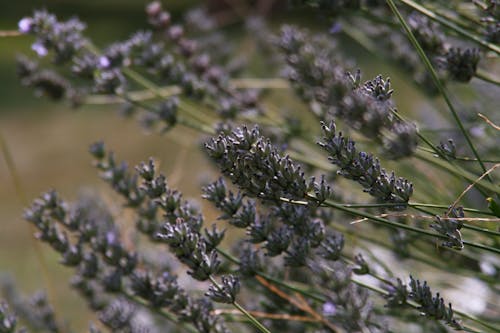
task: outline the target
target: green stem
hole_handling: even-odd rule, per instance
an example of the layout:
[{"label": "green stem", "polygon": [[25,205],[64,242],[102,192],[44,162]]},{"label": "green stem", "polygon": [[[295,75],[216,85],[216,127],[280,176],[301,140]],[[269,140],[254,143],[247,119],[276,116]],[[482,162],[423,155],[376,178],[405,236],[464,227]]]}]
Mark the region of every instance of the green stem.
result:
[{"label": "green stem", "polygon": [[[468,181],[472,183],[476,182],[479,177],[455,165],[451,165],[447,162],[440,159],[434,158],[436,157],[431,157],[421,152],[417,151],[414,156],[438,167],[456,176],[459,176],[464,178]],[[476,185],[483,188],[484,190],[491,191],[495,193],[500,193],[500,187],[498,186],[481,180],[481,181],[477,182]]]},{"label": "green stem", "polygon": [[493,84],[497,86],[500,86],[500,81],[495,77],[493,77],[487,73],[479,69],[478,69],[475,74],[475,77],[489,83]]},{"label": "green stem", "polygon": [[[388,4],[392,11],[398,19],[401,25],[404,29],[410,41],[417,51],[424,64],[427,68],[432,78],[440,93],[443,97],[452,115],[460,129],[470,148],[474,155],[477,159],[484,173],[486,173],[486,168],[482,161],[480,156],[473,144],[468,133],[464,127],[442,84],[433,66],[417,40],[403,17],[392,0],[386,0],[387,5]],[[405,3],[411,0],[399,0]],[[488,180],[492,181],[488,174]]]},{"label": "green stem", "polygon": [[129,68],[125,67],[123,67],[122,72],[127,76],[145,88],[146,88],[152,92],[159,98],[163,98],[162,93],[158,86],[141,75],[137,72]]},{"label": "green stem", "polygon": [[[410,202],[409,201],[408,206],[413,207],[425,207],[432,208],[445,209],[449,209],[449,205],[436,204],[420,203]],[[490,216],[494,216],[496,215],[492,213],[487,211],[483,211],[471,208],[464,207],[463,210],[466,212],[470,212],[472,213],[486,215]]]},{"label": "green stem", "polygon": [[[458,161],[471,162],[477,162],[477,159],[468,157],[460,156],[454,156],[453,159]],[[435,153],[435,151],[424,147],[420,147],[420,146],[416,148],[427,153]],[[482,159],[483,162],[488,163],[500,163],[500,160],[490,159]],[[439,130],[422,130],[425,131],[431,131],[440,132],[441,130],[437,129]],[[453,130],[456,131],[456,129]]]},{"label": "green stem", "polygon": [[[461,28],[448,20],[437,15],[433,12],[412,0],[398,0],[401,2],[431,19],[437,22],[463,36],[475,42],[496,53],[500,55],[500,47],[494,44],[483,40],[479,37],[472,34]],[[394,5],[393,1],[389,1],[393,4],[392,5],[388,3],[391,8],[391,10]]]},{"label": "green stem", "polygon": [[[413,207],[423,207],[432,208],[445,209],[449,209],[449,205],[434,204],[422,203],[410,202],[409,201],[408,206]],[[470,212],[472,213],[485,215],[492,216],[496,216],[492,213],[487,211],[483,211],[471,208],[464,207],[463,210],[466,212]]]},{"label": "green stem", "polygon": [[[322,205],[333,208],[355,216],[360,216],[392,228],[398,229],[402,229],[410,231],[428,236],[435,237],[443,239],[447,239],[447,237],[443,235],[437,234],[433,232],[414,227],[401,223],[382,218],[368,213],[366,212],[346,207],[343,204],[334,202],[330,200],[326,200]],[[308,195],[308,198],[315,200],[317,199],[314,196]]]},{"label": "green stem", "polygon": [[[231,303],[233,304],[233,306],[240,311],[243,315],[247,317],[248,319],[260,332],[265,333],[271,333],[268,329],[255,318],[252,314],[247,311],[240,305],[235,301]],[[212,282],[214,286],[220,290],[222,290],[222,288],[215,279],[211,276],[209,276],[210,281]]]},{"label": "green stem", "polygon": [[[343,206],[349,208],[387,208],[396,206],[400,206],[402,204],[392,203],[378,203],[364,204],[346,203],[342,203]],[[420,203],[412,202],[408,202],[408,207],[423,207],[444,209],[448,209],[449,205],[434,204]],[[463,210],[467,212],[486,215],[491,216],[495,216],[492,212],[482,211],[476,209],[464,207]],[[284,199],[282,200],[284,201],[303,205],[307,205],[309,203],[307,201]]]},{"label": "green stem", "polygon": [[200,111],[196,110],[196,108],[185,100],[181,98],[179,102],[179,108],[180,108],[190,115],[193,119],[197,119],[201,124],[209,125],[215,122],[207,115]]},{"label": "green stem", "polygon": [[[236,89],[243,89],[241,88],[250,89],[252,88],[257,89],[284,89],[289,87],[288,81],[276,78],[268,78],[270,79],[262,78],[260,79],[256,78],[242,78],[240,79],[234,79],[229,81],[230,86]],[[148,89],[146,90],[134,91],[128,92],[128,96],[132,99],[137,101],[151,99],[157,97],[165,98],[181,94],[182,92],[181,88],[176,85],[157,87],[156,93]],[[88,104],[117,104],[122,101],[114,95],[91,95],[86,98],[85,103]]]},{"label": "green stem", "polygon": [[234,307],[239,310],[242,314],[246,316],[253,325],[260,331],[266,333],[270,333],[270,331],[264,326],[252,315],[242,307],[235,301],[236,302],[233,302]]},{"label": "green stem", "polygon": [[233,79],[229,81],[229,85],[233,88],[240,89],[289,89],[290,87],[289,81],[284,79],[278,78],[241,78],[239,79]]},{"label": "green stem", "polygon": [[[353,209],[346,207],[339,203],[334,202],[327,199],[323,204],[328,207],[334,208],[345,212],[355,216],[360,216],[395,229],[402,229],[410,231],[424,235],[438,238],[443,239],[447,239],[447,236],[436,233],[397,222],[388,220],[365,212]],[[484,250],[498,254],[500,254],[500,249],[481,244],[476,243],[467,241],[463,241],[463,243],[469,246]],[[311,199],[316,200],[314,196],[308,195],[308,198]]]},{"label": "green stem", "polygon": [[[118,104],[123,101],[115,95],[90,95],[85,100],[85,104],[96,105]],[[152,99],[158,97],[155,93],[149,90],[141,90],[139,91],[133,91],[127,92],[127,96],[132,100],[137,101],[142,101]],[[181,94],[181,90],[178,86],[174,85],[172,86],[160,87],[158,91],[162,98],[166,98]]]},{"label": "green stem", "polygon": [[[177,116],[177,123],[186,127],[191,128],[199,132],[204,133],[210,135],[215,135],[215,130],[211,127],[203,124],[196,120],[192,120],[187,117]],[[156,113],[159,112],[155,108],[146,104],[139,102],[141,101],[134,100],[130,98],[126,95],[115,95],[118,97],[136,106],[148,111]],[[180,110],[182,108],[179,106]]]}]

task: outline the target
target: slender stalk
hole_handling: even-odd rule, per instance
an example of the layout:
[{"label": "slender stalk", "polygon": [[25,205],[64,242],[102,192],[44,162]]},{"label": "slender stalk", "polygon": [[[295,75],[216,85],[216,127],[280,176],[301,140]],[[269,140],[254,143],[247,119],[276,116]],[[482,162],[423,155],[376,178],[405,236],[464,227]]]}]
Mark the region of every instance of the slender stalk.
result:
[{"label": "slender stalk", "polygon": [[[334,208],[356,216],[360,216],[395,229],[402,229],[410,231],[424,235],[438,238],[443,239],[447,239],[446,235],[437,234],[433,232],[418,228],[414,227],[401,223],[382,218],[368,213],[343,206],[342,204],[327,200],[323,204],[328,207]],[[463,243],[469,246],[484,250],[498,254],[500,254],[500,249],[482,244],[467,241],[463,241]],[[315,196],[308,195],[308,198],[315,200]]]},{"label": "slender stalk", "polygon": [[485,72],[482,70],[478,69],[475,74],[475,77],[489,83],[493,84],[497,86],[500,86],[500,81],[495,77],[493,77],[486,72]]},{"label": "slender stalk", "polygon": [[[272,333],[262,324],[250,313],[246,310],[239,304],[235,301],[231,303],[233,304],[233,306],[240,311],[243,315],[247,317],[248,319],[260,332],[265,333]],[[210,281],[220,290],[222,290],[222,288],[215,279],[211,276],[209,276]]]},{"label": "slender stalk", "polygon": [[290,87],[289,81],[284,79],[278,78],[242,78],[240,79],[233,79],[229,81],[229,85],[234,88],[239,89],[289,89]]},{"label": "slender stalk", "polygon": [[[85,104],[92,105],[97,105],[118,104],[122,102],[120,98],[115,95],[90,95],[85,100]],[[141,90],[139,91],[133,91],[127,92],[127,96],[132,100],[137,101],[142,101],[152,99],[158,97],[155,93],[149,90]],[[181,94],[182,91],[181,88],[175,85],[171,85],[173,86],[160,87],[158,92],[162,98],[166,98]]]},{"label": "slender stalk", "polygon": [[[236,89],[286,89],[290,87],[286,80],[277,78],[242,78],[240,79],[234,79],[229,81],[230,86]],[[134,100],[143,100],[152,99],[156,97],[160,97],[164,98],[182,94],[182,89],[176,85],[172,85],[168,86],[157,87],[156,93],[148,89],[144,90],[127,92],[129,97]],[[85,103],[88,104],[117,104],[122,101],[114,95],[91,95],[86,98]]]},{"label": "slender stalk", "polygon": [[[344,207],[351,208],[387,208],[396,206],[400,206],[402,204],[392,203],[364,203],[360,204],[352,203],[341,203]],[[449,209],[449,205],[423,203],[409,202],[408,205],[410,207],[424,207],[445,209]],[[476,209],[464,207],[463,211],[492,216],[495,216],[492,212],[482,211]],[[304,205],[306,205],[309,203],[306,201],[296,200],[292,200],[284,198],[281,200],[286,202]],[[430,215],[434,213],[430,213],[427,211]]]},{"label": "slender stalk", "polygon": [[[177,123],[184,126],[188,127],[197,131],[203,133],[210,135],[215,135],[215,130],[211,127],[201,123],[197,120],[192,120],[187,117],[177,116]],[[131,99],[126,95],[115,95],[122,99],[136,106],[148,111],[155,113],[159,111],[153,107],[136,100]],[[178,108],[182,109],[181,107]]]},{"label": "slender stalk", "polygon": [[[410,202],[409,201],[408,206],[413,207],[423,207],[434,208],[445,209],[449,209],[449,205],[436,204],[422,203]],[[466,212],[470,212],[472,213],[486,215],[490,216],[494,216],[496,215],[492,213],[487,211],[483,211],[471,208],[464,207],[463,210]]]},{"label": "slender stalk", "polygon": [[[468,157],[460,156],[454,156],[453,159],[458,161],[471,162],[477,162],[477,159]],[[482,159],[483,162],[488,163],[500,163],[500,160],[492,159]],[[429,153],[434,153],[434,150],[429,149],[424,147],[418,147],[416,148],[420,150]],[[434,131],[439,132],[442,130],[423,130],[426,131]],[[456,129],[453,129],[453,131],[456,131]]]},{"label": "slender stalk", "polygon": [[[415,48],[420,57],[430,73],[432,78],[440,93],[443,97],[452,115],[460,129],[470,148],[483,170],[483,174],[487,170],[480,156],[472,142],[468,133],[465,129],[451,101],[435,70],[433,66],[417,40],[403,17],[392,0],[386,0],[387,5],[388,4],[392,11],[398,19],[401,25],[404,29],[410,41]],[[401,0],[399,1],[406,2],[410,0]],[[488,179],[492,182],[491,178],[488,175]]]},{"label": "slender stalk", "polygon": [[184,98],[180,98],[179,107],[181,108],[192,117],[207,125],[213,124],[216,121],[206,114],[202,112],[201,113],[201,109],[199,105],[194,105],[188,100]]},{"label": "slender stalk", "polygon": [[[415,153],[415,157],[416,157],[440,168],[458,177],[459,176],[465,178],[468,182],[474,183],[477,179],[479,177],[455,165],[451,165],[445,161],[434,157],[429,156],[418,151]],[[500,193],[500,186],[490,183],[484,181],[480,181],[475,184],[477,185],[485,190],[494,192],[495,193]]]}]

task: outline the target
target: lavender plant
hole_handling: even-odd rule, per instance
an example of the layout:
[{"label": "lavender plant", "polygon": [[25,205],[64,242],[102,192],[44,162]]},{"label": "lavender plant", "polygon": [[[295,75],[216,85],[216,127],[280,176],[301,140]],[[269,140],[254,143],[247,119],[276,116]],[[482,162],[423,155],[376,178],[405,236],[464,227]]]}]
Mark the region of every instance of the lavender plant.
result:
[{"label": "lavender plant", "polygon": [[[35,237],[60,255],[60,263],[73,272],[70,284],[100,321],[90,325],[89,331],[136,332],[378,332],[435,331],[498,332],[500,307],[495,301],[500,275],[500,251],[498,163],[498,126],[494,124],[494,109],[485,104],[487,128],[480,140],[472,140],[471,126],[481,121],[457,111],[459,96],[450,97],[458,82],[479,93],[478,80],[486,82],[491,90],[498,89],[499,81],[487,73],[486,57],[498,57],[498,7],[496,1],[477,1],[465,13],[459,1],[296,1],[291,6],[310,7],[315,15],[326,15],[334,24],[329,33],[326,26],[314,31],[287,24],[277,29],[250,14],[241,18],[248,40],[264,51],[266,59],[250,53],[244,60],[237,53],[239,42],[226,35],[217,17],[202,9],[190,12],[182,25],[157,0],[144,8],[150,28],[134,33],[127,39],[99,47],[85,33],[85,24],[76,18],[65,21],[42,9],[19,21],[19,33],[34,36],[32,47],[37,60],[22,55],[17,59],[20,83],[53,100],[68,100],[72,106],[118,103],[123,116],[136,116],[144,127],[161,133],[189,128],[199,134],[203,152],[218,170],[202,187],[202,198],[214,206],[206,211],[171,186],[153,158],[131,169],[101,142],[92,144],[89,150],[99,174],[116,194],[126,214],[116,216],[98,193],[68,202],[53,189],[43,194],[27,208],[23,217],[36,228]],[[430,122],[411,110],[406,102],[397,108],[398,91],[386,72],[362,83],[361,68],[346,52],[341,32],[369,51],[401,64],[417,87],[442,95],[449,110],[434,102],[431,116],[455,127],[452,138],[424,129]],[[75,330],[50,304],[51,295],[37,294],[30,303],[10,286],[4,289],[0,306],[0,332],[50,331],[59,332]],[[481,310],[464,310],[446,295],[469,276],[481,282],[491,295]],[[275,90],[282,90],[287,97],[298,96],[297,112],[282,111],[276,101]],[[249,80],[245,62],[260,61],[268,77]],[[216,221],[206,218],[216,211]]]}]

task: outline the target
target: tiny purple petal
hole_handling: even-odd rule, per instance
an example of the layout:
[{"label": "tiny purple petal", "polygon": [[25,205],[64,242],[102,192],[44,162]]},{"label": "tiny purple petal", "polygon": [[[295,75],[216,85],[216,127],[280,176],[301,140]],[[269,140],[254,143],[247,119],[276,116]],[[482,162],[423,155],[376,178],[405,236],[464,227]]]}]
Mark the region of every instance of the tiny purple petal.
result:
[{"label": "tiny purple petal", "polygon": [[102,68],[108,68],[111,64],[110,60],[105,56],[101,56],[100,58],[99,56],[99,67]]},{"label": "tiny purple petal", "polygon": [[24,34],[30,33],[33,21],[31,18],[27,17],[26,17],[22,19],[21,19],[18,24],[19,31]]},{"label": "tiny purple petal", "polygon": [[48,54],[48,50],[47,49],[42,43],[38,42],[34,43],[31,48],[33,49],[32,50],[36,52],[39,57],[43,57],[47,55]]},{"label": "tiny purple petal", "polygon": [[480,138],[480,137],[484,137],[485,133],[485,128],[482,126],[475,126],[470,129],[470,134],[475,137]]},{"label": "tiny purple petal", "polygon": [[106,238],[107,244],[114,244],[116,240],[116,234],[112,231],[108,231],[106,234]]},{"label": "tiny purple petal", "polygon": [[335,23],[330,27],[329,32],[332,34],[336,34],[342,31],[342,25],[338,22]]},{"label": "tiny purple petal", "polygon": [[330,302],[327,302],[323,304],[323,315],[326,316],[331,316],[335,315],[336,311],[336,308],[334,304]]}]

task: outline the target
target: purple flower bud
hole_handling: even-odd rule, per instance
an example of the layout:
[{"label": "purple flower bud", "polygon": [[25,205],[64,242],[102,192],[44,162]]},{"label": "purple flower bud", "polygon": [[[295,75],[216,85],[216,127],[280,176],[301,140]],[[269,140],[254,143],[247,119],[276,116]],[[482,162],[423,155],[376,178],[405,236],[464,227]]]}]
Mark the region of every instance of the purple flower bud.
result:
[{"label": "purple flower bud", "polygon": [[30,33],[31,31],[33,21],[31,18],[27,17],[21,19],[18,24],[19,31],[24,34]]},{"label": "purple flower bud", "polygon": [[331,27],[330,26],[329,33],[334,34],[340,33],[342,30],[342,25],[338,22],[334,23]]},{"label": "purple flower bud", "polygon": [[117,237],[116,236],[115,232],[111,231],[108,231],[106,234],[106,242],[111,245],[115,243]]},{"label": "purple flower bud", "polygon": [[99,56],[99,61],[98,61],[100,69],[101,68],[109,68],[109,67],[111,64],[110,60],[105,56],[101,56],[100,58]]},{"label": "purple flower bud", "polygon": [[48,50],[47,49],[43,44],[39,42],[35,42],[32,46],[32,50],[36,52],[39,57],[43,57],[47,55],[48,54]]},{"label": "purple flower bud", "polygon": [[327,302],[323,304],[323,308],[322,311],[324,316],[331,316],[335,315],[336,311],[336,307],[333,303],[329,302]]},{"label": "purple flower bud", "polygon": [[146,10],[147,15],[150,16],[157,16],[161,13],[162,7],[160,2],[158,1],[154,1],[147,5]]}]

